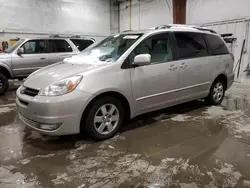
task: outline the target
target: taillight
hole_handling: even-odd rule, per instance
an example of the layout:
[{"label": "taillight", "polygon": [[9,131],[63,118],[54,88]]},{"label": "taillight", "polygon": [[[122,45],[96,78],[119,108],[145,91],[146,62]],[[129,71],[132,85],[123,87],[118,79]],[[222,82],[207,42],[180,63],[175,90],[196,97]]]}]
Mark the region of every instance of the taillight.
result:
[{"label": "taillight", "polygon": [[232,53],[230,54],[233,61],[235,60],[235,58],[233,54]]}]

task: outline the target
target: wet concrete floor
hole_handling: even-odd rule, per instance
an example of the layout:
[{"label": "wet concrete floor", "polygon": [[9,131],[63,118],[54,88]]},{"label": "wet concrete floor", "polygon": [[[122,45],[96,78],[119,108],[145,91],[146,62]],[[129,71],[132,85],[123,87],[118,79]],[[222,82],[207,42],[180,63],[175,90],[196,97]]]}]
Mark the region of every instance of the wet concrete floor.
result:
[{"label": "wet concrete floor", "polygon": [[[68,187],[72,188],[99,187],[112,187],[159,188],[164,187],[183,188],[250,187],[250,119],[247,112],[248,104],[245,100],[238,101],[227,97],[222,106],[207,106],[201,101],[195,101],[138,117],[132,120],[124,126],[119,134],[113,138],[102,142],[94,142],[90,138],[77,135],[58,137],[43,136],[25,127],[16,116],[15,95],[15,88],[19,85],[15,83],[11,90],[4,96],[0,96],[0,187],[7,188],[18,187]],[[229,111],[226,107],[231,106]],[[232,102],[236,105],[232,107]]]}]

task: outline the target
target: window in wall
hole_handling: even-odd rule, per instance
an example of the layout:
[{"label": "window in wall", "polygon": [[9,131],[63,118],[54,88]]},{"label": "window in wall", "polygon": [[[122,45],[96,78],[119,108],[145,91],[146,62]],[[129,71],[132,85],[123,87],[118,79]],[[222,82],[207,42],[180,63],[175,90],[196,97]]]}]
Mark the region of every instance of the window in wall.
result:
[{"label": "window in wall", "polygon": [[183,32],[176,32],[175,35],[177,43],[179,56],[180,59],[194,58],[207,56],[208,55],[207,46],[201,34],[197,33]]},{"label": "window in wall", "polygon": [[207,40],[209,46],[213,55],[219,55],[228,54],[229,52],[226,46],[220,37],[216,36],[217,35],[212,35],[206,34],[205,36]]},{"label": "window in wall", "polygon": [[170,40],[169,35],[166,33],[162,34],[158,34],[146,39],[139,44],[132,53],[131,59],[133,62],[134,57],[137,55],[142,54],[150,54],[151,56],[151,62],[152,64],[165,62],[172,61],[172,52]]},{"label": "window in wall", "polygon": [[59,40],[49,40],[50,52],[51,53],[60,53],[67,52],[71,52],[73,51],[71,47],[66,40],[62,40],[58,39]]},{"label": "window in wall", "polygon": [[30,54],[45,53],[46,49],[45,48],[45,40],[29,40],[31,41],[27,41],[24,45],[23,43],[22,47],[24,50],[24,54]]}]

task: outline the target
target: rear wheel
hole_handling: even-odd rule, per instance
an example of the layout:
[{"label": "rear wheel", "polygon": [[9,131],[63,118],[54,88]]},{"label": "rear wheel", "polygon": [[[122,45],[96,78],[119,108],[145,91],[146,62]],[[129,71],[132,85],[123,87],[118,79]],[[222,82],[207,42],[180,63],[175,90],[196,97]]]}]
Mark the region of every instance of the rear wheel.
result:
[{"label": "rear wheel", "polygon": [[4,76],[4,75],[0,73],[0,95],[2,95],[8,90],[9,86],[8,78]]},{"label": "rear wheel", "polygon": [[225,84],[222,80],[218,79],[217,81],[216,79],[212,86],[210,90],[209,96],[205,99],[208,104],[215,105],[217,105],[221,104],[222,101],[224,97],[226,88],[225,85]]},{"label": "rear wheel", "polygon": [[89,136],[96,140],[102,140],[107,139],[115,135],[119,129],[123,122],[124,118],[124,111],[122,103],[116,98],[114,97],[109,96],[105,96],[94,101],[91,105],[87,110],[87,114],[85,118],[83,126],[84,126],[84,130],[88,133]]}]

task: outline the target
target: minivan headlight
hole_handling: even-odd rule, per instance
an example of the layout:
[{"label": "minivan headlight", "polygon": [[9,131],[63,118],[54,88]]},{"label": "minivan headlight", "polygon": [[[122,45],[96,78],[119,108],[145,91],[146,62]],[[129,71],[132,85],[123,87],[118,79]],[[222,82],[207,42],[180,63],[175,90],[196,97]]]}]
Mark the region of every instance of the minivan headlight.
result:
[{"label": "minivan headlight", "polygon": [[75,89],[82,79],[82,76],[78,75],[76,76],[74,76],[63,79],[48,86],[40,91],[39,94],[41,96],[58,96],[66,94],[71,92]]}]

